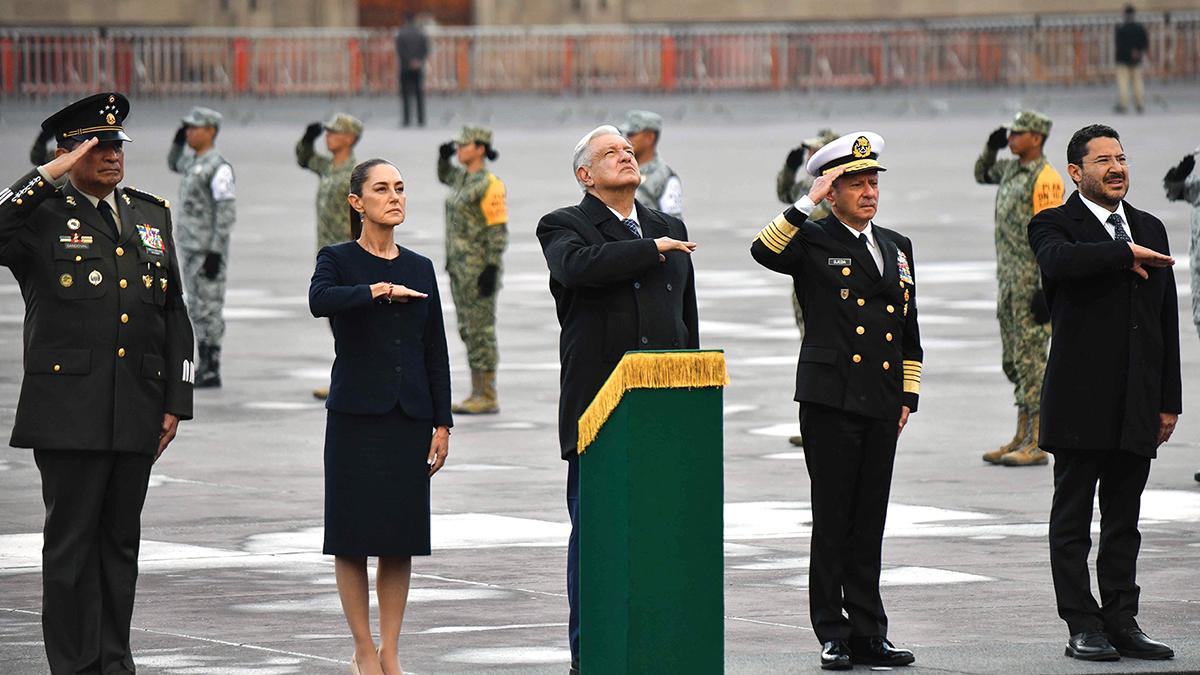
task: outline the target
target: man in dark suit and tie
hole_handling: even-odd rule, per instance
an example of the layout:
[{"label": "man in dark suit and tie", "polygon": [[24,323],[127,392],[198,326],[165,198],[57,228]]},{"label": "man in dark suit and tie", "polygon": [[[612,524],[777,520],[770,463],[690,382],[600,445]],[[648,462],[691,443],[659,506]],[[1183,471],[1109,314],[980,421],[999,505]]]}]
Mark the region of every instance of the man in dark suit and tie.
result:
[{"label": "man in dark suit and tie", "polygon": [[[907,237],[873,223],[879,199],[879,158],[885,141],[874,132],[856,132],[831,141],[810,157],[806,169],[816,179],[809,192],[762,229],[751,246],[753,259],[769,269],[792,276],[806,325],[796,373],[795,400],[800,403],[800,425],[810,479],[813,520],[808,589],[813,629],[822,645],[821,668],[842,671],[855,665],[902,666],[915,662],[912,651],[895,648],[887,638],[888,621],[880,594],[881,548],[897,440],[911,413],[917,410],[923,357],[917,319],[915,274],[912,243]],[[815,222],[807,217],[823,199],[831,204],[832,215]]]},{"label": "man in dark suit and tie", "polygon": [[20,285],[26,306],[24,321],[24,374],[10,445],[34,449],[46,511],[42,565],[43,587],[42,625],[50,673],[134,673],[129,636],[137,573],[141,512],[153,463],[175,436],[179,420],[191,419],[194,373],[192,328],[183,302],[169,209],[165,200],[129,187],[118,187],[124,176],[124,120],[130,110],[127,98],[115,92],[94,95],[69,105],[43,122],[42,128],[58,141],[54,158],[0,192],[0,263],[10,269]]},{"label": "man in dark suit and tie", "polygon": [[[1065,655],[1083,660],[1164,659],[1173,657],[1173,649],[1146,636],[1136,623],[1139,589],[1135,579],[1140,536],[1138,529],[1140,501],[1157,448],[1170,438],[1182,409],[1178,314],[1167,234],[1161,221],[1123,201],[1129,187],[1129,166],[1116,130],[1097,123],[1076,131],[1067,147],[1068,172],[1078,190],[1061,206],[1040,211],[1028,225],[1029,242],[1040,267],[1053,330],[1041,405],[1041,447],[1054,455],[1054,493],[1049,526],[1050,559],[1059,616],[1067,623],[1070,635]],[[1093,504],[1098,485],[1101,520],[1097,567],[1100,604],[1091,594],[1088,561]]]},{"label": "man in dark suit and tie", "polygon": [[586,134],[575,147],[574,164],[575,178],[586,194],[578,205],[562,208],[543,216],[536,229],[550,273],[550,290],[555,300],[560,327],[560,364],[559,440],[562,459],[568,461],[567,505],[572,524],[568,548],[567,579],[569,606],[569,634],[573,672],[577,672],[579,656],[578,522],[577,517],[579,482],[577,444],[578,420],[627,350],[696,349],[699,345],[694,275],[690,255],[697,245],[687,240],[687,231],[681,220],[634,202],[641,177],[631,144],[615,127],[604,125]]}]

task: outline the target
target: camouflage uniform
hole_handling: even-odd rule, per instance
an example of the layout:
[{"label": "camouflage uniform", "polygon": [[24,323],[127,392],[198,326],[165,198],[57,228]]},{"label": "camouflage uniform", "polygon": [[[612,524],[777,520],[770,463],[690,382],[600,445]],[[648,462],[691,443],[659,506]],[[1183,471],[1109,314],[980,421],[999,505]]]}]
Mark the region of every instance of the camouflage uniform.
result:
[{"label": "camouflage uniform", "polygon": [[[312,142],[302,139],[295,147],[296,160],[300,167],[313,171],[320,177],[316,200],[317,228],[317,249],[349,240],[352,236],[347,198],[349,191],[351,173],[357,161],[353,153],[341,164],[334,165],[331,157],[316,151]],[[339,113],[334,115],[323,125],[325,130],[351,134],[361,136],[363,129],[362,122],[347,114]]]},{"label": "camouflage uniform", "polygon": [[[1027,226],[1033,215],[1044,209],[1061,205],[1064,191],[1062,178],[1043,156],[1026,165],[1015,159],[997,160],[997,148],[986,146],[975,162],[974,172],[977,183],[998,185],[995,210],[995,236],[998,289],[997,311],[1002,342],[1002,369],[1014,388],[1015,403],[1019,410],[1017,435],[1011,443],[984,457],[990,461],[1021,449],[1036,450],[1038,415],[1050,332],[1050,323],[1038,323],[1033,314],[1034,297],[1040,295],[1040,271],[1028,241]],[[1019,112],[1009,132],[1026,131],[1048,135],[1052,122],[1040,113]],[[1039,455],[1036,463],[1044,463],[1045,458]]]},{"label": "camouflage uniform", "polygon": [[[654,158],[638,166],[643,179],[634,198],[644,206],[657,210],[682,219],[682,186],[678,175],[656,154]],[[619,129],[625,135],[642,131],[652,131],[661,136],[662,118],[658,114],[647,111],[634,110],[627,113],[625,121]]]},{"label": "camouflage uniform", "polygon": [[[1200,175],[1193,167],[1188,174],[1181,176],[1169,176],[1163,181],[1168,201],[1186,201],[1193,206],[1190,221],[1190,271],[1191,297],[1193,322],[1200,334]],[[1200,153],[1199,147],[1196,153]]]},{"label": "camouflage uniform", "polygon": [[[494,405],[494,379],[498,361],[498,350],[495,330],[497,297],[503,270],[502,256],[507,244],[507,215],[505,186],[495,175],[485,168],[473,173],[453,164],[443,153],[437,164],[438,180],[451,188],[445,203],[446,235],[446,268],[450,276],[452,295],[455,303],[459,333],[467,349],[468,363],[473,375],[472,400],[478,399],[488,388]],[[489,130],[478,127],[464,127],[454,142],[459,145],[478,142],[490,147],[492,135]],[[480,291],[481,276],[490,268],[494,268],[494,290],[487,296]],[[477,411],[455,406],[456,410],[469,413]]]},{"label": "camouflage uniform", "polygon": [[[225,296],[230,235],[236,216],[233,168],[215,147],[198,156],[181,142],[172,143],[167,160],[169,169],[181,175],[179,204],[176,217],[175,236],[189,316],[192,320],[198,352],[195,386],[220,386],[219,369],[221,344],[225,330],[223,307]],[[211,109],[196,107],[182,121],[185,126],[220,128],[221,115]]]},{"label": "camouflage uniform", "polygon": [[[800,172],[800,165],[794,168],[785,163],[777,176],[777,196],[783,204],[792,205],[809,192],[815,179],[806,172]],[[819,131],[816,137],[804,140],[801,145],[808,153],[814,153],[829,142],[839,137],[832,129],[824,128]],[[803,312],[794,288],[792,298],[795,321],[802,341],[804,336]],[[820,220],[831,214],[828,202],[821,200],[807,217],[812,220]],[[802,174],[797,178],[798,173]]]}]

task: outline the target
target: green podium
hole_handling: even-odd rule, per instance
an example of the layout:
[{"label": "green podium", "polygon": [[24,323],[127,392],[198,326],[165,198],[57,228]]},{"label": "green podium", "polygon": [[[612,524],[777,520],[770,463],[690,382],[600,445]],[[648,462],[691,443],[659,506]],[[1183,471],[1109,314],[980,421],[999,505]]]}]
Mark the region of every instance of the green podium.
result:
[{"label": "green podium", "polygon": [[580,486],[580,666],[582,675],[723,673],[723,387],[729,382],[723,352],[719,351],[628,352],[579,420]]}]

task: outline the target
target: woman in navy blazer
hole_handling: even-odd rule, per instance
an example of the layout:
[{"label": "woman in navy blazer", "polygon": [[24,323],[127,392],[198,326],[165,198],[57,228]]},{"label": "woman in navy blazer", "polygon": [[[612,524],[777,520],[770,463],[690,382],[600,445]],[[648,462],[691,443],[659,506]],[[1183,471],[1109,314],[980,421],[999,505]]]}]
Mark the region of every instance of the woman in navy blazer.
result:
[{"label": "woman in navy blazer", "polygon": [[[430,478],[445,462],[451,421],[449,364],[440,301],[432,261],[393,242],[393,229],[404,221],[406,201],[403,179],[394,164],[375,158],[354,167],[348,199],[353,217],[362,221],[362,235],[356,240],[320,249],[310,287],[309,302],[313,316],[331,319],[336,353],[328,399],[325,450],[325,554],[335,555],[336,587],[355,643],[352,673],[399,675],[398,640],[411,578],[411,555],[430,555]],[[367,556],[378,556],[377,581],[380,615],[380,644],[377,652],[370,625]]]}]

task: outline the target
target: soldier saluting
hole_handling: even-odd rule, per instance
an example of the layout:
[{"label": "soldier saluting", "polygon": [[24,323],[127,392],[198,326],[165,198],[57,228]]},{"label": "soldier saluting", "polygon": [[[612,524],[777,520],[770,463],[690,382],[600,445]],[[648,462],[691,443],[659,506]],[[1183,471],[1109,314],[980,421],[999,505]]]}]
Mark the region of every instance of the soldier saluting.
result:
[{"label": "soldier saluting", "polygon": [[[176,435],[178,421],[192,416],[193,334],[181,294],[168,205],[163,199],[120,185],[124,172],[124,143],[130,140],[122,126],[130,105],[122,94],[103,93],[77,101],[49,117],[41,126],[57,140],[55,157],[0,192],[0,262],[14,273],[24,296],[24,375],[10,445],[34,449],[46,510],[43,555],[43,635],[51,673],[135,672],[129,640],[137,570],[141,513],[152,465]],[[62,424],[63,406],[70,408],[71,424]]]}]

